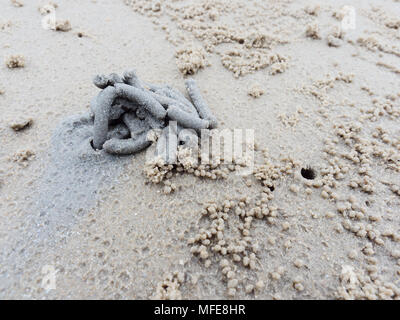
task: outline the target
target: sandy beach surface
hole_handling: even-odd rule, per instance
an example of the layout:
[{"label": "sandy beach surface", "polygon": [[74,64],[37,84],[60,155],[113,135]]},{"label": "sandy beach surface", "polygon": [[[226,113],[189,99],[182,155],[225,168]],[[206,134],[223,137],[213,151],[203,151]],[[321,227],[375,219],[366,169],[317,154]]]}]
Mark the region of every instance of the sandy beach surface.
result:
[{"label": "sandy beach surface", "polygon": [[[0,0],[0,299],[400,299],[400,4],[398,0],[313,1],[177,0],[70,0],[66,1]],[[78,115],[89,111],[90,100],[100,92],[91,81],[96,74],[122,73],[133,68],[141,79],[156,84],[167,84],[185,94],[185,79],[194,79],[222,129],[255,130],[255,161],[250,174],[237,174],[241,161],[225,166],[173,170],[159,183],[154,183],[147,169],[145,152],[127,156],[106,155],[82,157],[80,139],[91,129],[79,126]]]}]

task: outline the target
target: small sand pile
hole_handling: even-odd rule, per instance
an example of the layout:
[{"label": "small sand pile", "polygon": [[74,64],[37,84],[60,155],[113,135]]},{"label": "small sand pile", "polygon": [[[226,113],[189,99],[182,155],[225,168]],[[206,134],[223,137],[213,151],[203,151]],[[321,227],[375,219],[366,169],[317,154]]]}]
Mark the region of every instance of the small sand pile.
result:
[{"label": "small sand pile", "polygon": [[23,7],[24,5],[21,1],[17,0],[11,0],[12,5],[16,7]]},{"label": "small sand pile", "polygon": [[25,129],[32,125],[33,121],[33,119],[31,118],[20,118],[22,119],[17,119],[10,123],[10,128],[11,128],[15,131],[20,131]]},{"label": "small sand pile", "polygon": [[357,40],[357,44],[358,42],[359,46],[363,47],[373,52],[380,51],[384,53],[391,54],[396,55],[394,56],[400,57],[400,48],[394,45],[384,41],[381,41],[376,38],[372,36],[369,36],[365,37],[359,37]]},{"label": "small sand pile", "polygon": [[333,28],[327,37],[327,42],[329,46],[334,47],[340,47],[343,43],[344,37],[344,33],[340,28],[336,27],[334,28]]},{"label": "small sand pile", "polygon": [[[26,8],[13,8],[9,0],[0,25],[0,34],[7,40],[4,49],[20,50],[42,68],[38,79],[24,71],[6,70],[0,87],[8,92],[1,98],[5,113],[15,120],[0,127],[4,142],[0,185],[4,200],[2,205],[4,244],[2,254],[0,292],[5,298],[98,298],[129,299],[153,297],[159,299],[202,298],[277,299],[399,299],[400,251],[399,207],[400,203],[400,142],[398,126],[400,117],[398,17],[393,13],[398,1],[352,3],[358,15],[356,29],[344,33],[342,23],[346,13],[337,2],[282,1],[126,0],[136,11],[148,17],[159,30],[153,31],[146,22],[111,0],[68,2],[69,18],[80,21],[83,10],[89,12],[99,41],[82,42],[67,34],[35,33],[35,37],[25,37],[42,16],[24,0]],[[91,94],[88,86],[82,86],[76,96],[68,90],[102,63],[111,69],[126,62],[126,55],[114,55],[120,48],[149,65],[163,65],[166,60],[158,53],[168,49],[168,44],[150,40],[145,50],[121,34],[121,23],[132,31],[132,37],[140,39],[164,34],[175,49],[177,66],[184,77],[201,71],[202,89],[224,105],[217,112],[227,125],[246,126],[255,129],[259,142],[272,150],[263,158],[257,149],[254,170],[244,177],[237,173],[246,167],[246,158],[234,160],[228,165],[222,157],[212,157],[206,165],[202,160],[207,157],[197,146],[206,139],[197,129],[179,146],[178,126],[166,125],[169,108],[160,103],[167,116],[156,121],[162,123],[161,131],[149,130],[147,152],[153,156],[167,145],[177,145],[177,154],[146,158],[143,177],[136,163],[144,161],[145,154],[125,157],[92,148],[97,98],[92,104],[91,114],[64,119],[54,132],[49,150],[45,150],[53,121],[81,103],[82,97]],[[141,102],[134,112],[128,108],[136,102],[118,97],[104,118],[108,120],[107,139],[130,140],[132,133],[123,118],[129,113],[146,130],[148,124]],[[152,86],[142,81],[146,94],[180,102],[183,94],[165,86]],[[46,293],[41,286],[41,269],[46,263],[53,264],[57,273],[57,289]],[[62,65],[64,81],[46,81],[54,75],[53,65]],[[37,125],[31,129],[22,115],[34,112]],[[125,83],[111,84],[121,76],[107,75],[107,91]],[[55,4],[40,8],[44,18],[54,13]],[[35,41],[52,54],[47,57],[38,56]],[[87,50],[93,54],[78,62],[71,57]],[[104,23],[110,15],[119,17],[119,23]],[[68,25],[48,24],[55,30],[68,29]],[[186,92],[187,108],[196,107]],[[155,68],[144,68],[147,77],[151,78]],[[174,73],[169,66],[164,66],[165,74]],[[255,99],[265,90],[269,96]],[[16,12],[24,18],[14,22]],[[158,186],[146,185],[146,179]],[[33,90],[19,92],[21,87]],[[215,83],[223,84],[217,91]]]},{"label": "small sand pile", "polygon": [[306,29],[306,36],[316,40],[322,39],[321,38],[319,27],[316,23],[312,23],[314,24],[309,24]]},{"label": "small sand pile", "polygon": [[206,59],[206,54],[205,50],[201,47],[196,47],[193,45],[191,46],[183,47],[176,50],[177,65],[180,72],[185,75],[191,75],[196,73],[200,69],[206,67],[208,63]]},{"label": "small sand pile", "polygon": [[[347,300],[362,299],[374,300],[381,299],[385,300],[389,299],[393,299],[397,300],[400,296],[400,290],[395,285],[377,280],[371,280],[371,277],[349,265],[343,265],[340,277],[341,285],[338,289],[338,298]],[[368,259],[369,265],[368,270],[371,272],[376,269],[377,260],[373,258]]]},{"label": "small sand pile", "polygon": [[9,29],[13,25],[11,21],[6,21],[8,22],[1,22],[0,25],[0,31],[4,31]]},{"label": "small sand pile", "polygon": [[321,7],[318,5],[308,5],[310,6],[306,6],[304,10],[307,14],[314,16],[318,16],[321,10]]},{"label": "small sand pile", "polygon": [[[174,176],[178,176],[184,173],[190,174],[200,178],[215,180],[222,179],[227,179],[230,172],[243,172],[252,166],[254,146],[250,143],[243,143],[242,147],[243,155],[237,155],[231,159],[225,159],[218,151],[213,154],[213,150],[203,150],[203,144],[209,146],[216,142],[220,137],[219,132],[213,131],[202,130],[201,139],[192,139],[190,144],[186,146],[182,145],[178,146],[176,159],[176,163],[168,163],[158,157],[151,158],[147,160],[144,169],[145,176],[151,182],[157,184],[161,183],[165,186],[163,190],[165,194],[171,193],[177,189],[175,184],[170,181]],[[224,148],[224,143],[222,143],[220,148]]]},{"label": "small sand pile", "polygon": [[250,89],[249,88],[248,95],[254,98],[258,98],[264,94],[265,93],[263,89],[262,89],[258,83],[254,83]]},{"label": "small sand pile", "polygon": [[18,163],[22,166],[24,167],[28,166],[30,160],[35,157],[35,152],[31,150],[27,149],[23,149],[25,150],[21,150],[15,153],[12,158],[13,161]]},{"label": "small sand pile", "polygon": [[[284,176],[293,174],[294,170],[300,165],[292,159],[282,159],[283,164],[274,164],[270,161],[267,150],[263,150],[264,161],[255,167],[252,173],[253,177],[260,182],[262,188],[261,192],[255,193],[254,198],[244,197],[237,199],[228,198],[220,204],[211,201],[201,212],[201,227],[196,235],[188,239],[188,243],[191,247],[191,253],[196,256],[203,262],[205,267],[209,268],[213,263],[217,263],[226,283],[227,295],[231,297],[235,296],[240,288],[244,289],[247,294],[256,293],[264,288],[264,279],[250,276],[251,271],[255,272],[259,267],[257,256],[260,252],[260,247],[257,240],[252,234],[258,221],[264,221],[271,226],[276,224],[279,216],[279,208],[270,202],[274,199],[273,191],[275,183]],[[297,290],[303,291],[301,280],[294,279],[294,285]],[[272,279],[279,279],[284,270],[270,274]],[[283,231],[287,231],[291,227],[287,221],[282,224]],[[302,262],[296,262],[299,266]]]},{"label": "small sand pile", "polygon": [[185,277],[184,273],[180,272],[174,272],[173,274],[169,274],[165,276],[164,280],[157,285],[156,291],[152,299],[159,300],[182,300],[182,295],[179,289],[180,289],[181,284],[185,281]]},{"label": "small sand pile", "polygon": [[25,59],[23,55],[12,55],[8,57],[7,57],[5,61],[6,66],[10,69],[18,68],[22,68],[25,67]]}]

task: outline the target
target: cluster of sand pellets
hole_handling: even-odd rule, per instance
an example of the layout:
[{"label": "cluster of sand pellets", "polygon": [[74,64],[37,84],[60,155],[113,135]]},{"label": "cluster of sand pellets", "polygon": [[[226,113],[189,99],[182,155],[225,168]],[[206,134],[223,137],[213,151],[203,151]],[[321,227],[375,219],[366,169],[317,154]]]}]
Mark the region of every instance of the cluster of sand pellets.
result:
[{"label": "cluster of sand pellets", "polygon": [[25,67],[25,57],[22,55],[12,55],[8,57],[7,57],[5,61],[6,66],[10,69],[21,68]]},{"label": "cluster of sand pellets", "polygon": [[[354,267],[347,265],[343,265],[340,277],[341,285],[338,289],[338,296],[346,300],[363,299],[373,300],[380,299],[400,299],[400,290],[395,285],[378,280],[372,280],[370,275],[366,274],[360,270],[354,270]],[[370,258],[368,261],[369,266],[368,270],[375,270],[377,262],[376,258]]]},{"label": "cluster of sand pellets", "polygon": [[[399,19],[395,16],[389,15],[376,5],[369,10],[361,10],[357,13],[367,18],[387,30],[382,41],[373,34],[367,34],[354,39],[348,38],[346,29],[342,27],[342,22],[352,14],[348,6],[334,7],[328,4],[320,5],[308,5],[301,9],[297,7],[295,1],[263,2],[254,2],[244,3],[240,1],[213,1],[203,0],[199,1],[183,0],[170,1],[158,0],[124,0],[126,4],[132,7],[135,11],[152,19],[153,23],[161,28],[166,34],[166,39],[176,47],[176,55],[178,68],[184,74],[192,74],[209,65],[207,54],[218,54],[224,67],[233,72],[236,77],[241,76],[270,67],[269,74],[274,75],[284,72],[288,67],[289,58],[278,52],[280,47],[296,41],[304,36],[316,40],[324,40],[329,47],[338,48],[347,43],[356,46],[364,47],[372,51],[378,51],[399,56],[400,52],[398,47],[393,45],[393,41],[398,39]],[[398,69],[393,65],[381,62],[383,67],[388,68],[397,74]],[[321,15],[329,15],[327,22],[321,20]]]},{"label": "cluster of sand pellets", "polygon": [[[258,276],[254,277],[254,273],[261,267],[257,258],[260,251],[257,239],[252,237],[254,224],[264,220],[270,226],[280,223],[279,207],[270,202],[274,199],[273,192],[276,185],[276,181],[285,176],[292,176],[301,164],[292,159],[281,159],[280,164],[272,164],[268,157],[268,153],[264,151],[264,163],[256,166],[253,172],[253,177],[262,182],[262,193],[255,193],[255,198],[245,197],[236,199],[228,198],[221,203],[210,203],[201,211],[200,228],[197,234],[188,239],[192,254],[199,258],[205,268],[209,268],[214,264],[218,265],[226,286],[227,296],[232,297],[237,295],[239,291],[248,294],[256,294],[264,290],[266,278]],[[349,196],[347,200],[340,200],[336,192],[341,182],[352,167],[336,159],[337,154],[329,162],[331,167],[323,168],[319,171],[320,179],[315,179],[315,174],[312,168],[303,169],[301,174],[311,180],[305,180],[306,194],[311,194],[313,189],[322,188],[321,197],[337,202],[337,211],[343,218],[341,225],[336,230],[340,232],[345,229],[360,238],[364,238],[372,243],[366,243],[361,252],[367,257],[368,266],[366,267],[367,277],[360,271],[354,272],[358,280],[354,282],[349,281],[345,273],[340,276],[341,285],[337,290],[336,297],[346,299],[362,298],[375,299],[379,298],[394,299],[398,296],[399,289],[395,284],[383,281],[376,264],[376,259],[372,256],[376,253],[371,244],[384,246],[384,237],[396,242],[400,240],[399,234],[392,230],[379,231],[375,225],[383,219],[379,215],[368,212],[368,208],[364,206],[353,196]],[[351,129],[338,124],[337,135],[342,139],[347,139],[348,143],[355,138],[360,130],[355,127]],[[303,278],[299,276],[291,279],[294,291],[302,292],[306,285]],[[269,281],[279,281],[285,273],[283,266],[269,272]],[[378,130],[377,136],[382,136],[388,143],[392,142],[383,129]],[[293,263],[296,268],[302,268],[305,262],[297,258]],[[281,222],[282,232],[286,231],[291,227],[290,222]],[[399,193],[399,187],[394,184],[390,184],[391,191]],[[296,194],[300,189],[295,185],[291,185],[289,189]],[[158,297],[169,298],[169,295],[159,290]],[[336,142],[327,142],[326,150],[332,150],[331,144]],[[290,249],[291,243],[288,239],[283,245]],[[273,246],[276,240],[272,237],[267,241]],[[357,253],[352,252],[348,254],[353,260]],[[327,213],[325,218],[332,219],[334,215]],[[356,163],[368,163],[363,158]],[[343,160],[349,159],[343,153]],[[397,254],[393,251],[392,256]],[[359,156],[364,157],[361,152]]]},{"label": "cluster of sand pellets", "polygon": [[[322,40],[324,37],[328,46],[337,48],[343,45],[345,40],[345,32],[340,26],[336,26],[330,27],[327,31],[325,30],[322,31],[319,24],[315,21],[310,23],[306,26],[305,35],[310,38],[314,40]],[[343,19],[343,15],[341,15],[341,18],[337,20]]]},{"label": "cluster of sand pellets", "polygon": [[[13,156],[9,157],[9,160],[17,163],[21,166],[23,167],[27,167],[29,165],[29,161],[35,158],[35,152],[29,149],[22,149],[15,152]],[[27,129],[31,127],[33,123],[33,119],[29,117],[19,117],[21,118],[14,119],[9,123],[9,127],[16,133],[27,130]]]},{"label": "cluster of sand pellets", "polygon": [[[219,132],[211,130],[202,130],[201,135],[201,140],[193,139],[189,146],[179,145],[177,150],[175,163],[168,163],[161,157],[152,157],[146,161],[144,168],[144,172],[147,179],[151,182],[157,184],[163,183],[163,193],[168,194],[176,190],[176,185],[170,181],[174,176],[178,176],[185,173],[201,178],[214,180],[223,179],[227,179],[230,173],[235,172],[238,174],[246,172],[251,168],[253,159],[254,145],[250,142],[242,144],[243,154],[234,156],[229,160],[224,158],[219,151],[211,150],[204,150],[201,144],[208,146],[212,145],[213,141],[220,138]],[[220,148],[224,150],[224,142],[221,143]],[[216,139],[213,135],[217,135]]]},{"label": "cluster of sand pellets", "polygon": [[[263,160],[261,164],[256,165],[252,173],[252,177],[259,181],[261,186],[261,191],[253,193],[251,197],[246,196],[235,199],[227,198],[221,203],[210,202],[201,212],[200,227],[196,235],[188,239],[188,243],[191,247],[190,251],[208,268],[213,264],[217,264],[226,284],[227,296],[235,297],[240,290],[248,294],[256,294],[264,289],[265,283],[263,278],[251,276],[261,268],[258,258],[261,249],[257,239],[253,234],[256,222],[264,221],[271,226],[277,224],[279,220],[279,208],[271,202],[274,198],[273,192],[276,182],[286,176],[293,175],[295,169],[299,167],[299,163],[290,158],[282,158],[279,164],[272,163],[267,150],[262,150]],[[281,267],[269,274],[272,281],[279,280],[284,271]],[[293,287],[300,292],[304,289],[300,279],[293,279]],[[281,225],[284,231],[291,227],[287,221]],[[299,260],[295,262],[300,266],[304,263]],[[270,242],[272,246],[275,240],[271,238]]]},{"label": "cluster of sand pellets", "polygon": [[[327,74],[325,78],[315,81],[313,81],[311,85],[303,85],[299,88],[297,88],[293,91],[315,98],[318,102],[319,108],[317,108],[317,113],[324,119],[317,120],[316,124],[321,127],[323,121],[329,118],[328,112],[330,107],[338,104],[338,101],[330,97],[330,91],[336,87],[338,83],[350,84],[353,83],[354,75],[353,73],[344,73],[340,72],[335,75]],[[354,104],[343,101],[343,103],[347,103],[350,106],[354,106]],[[302,111],[298,109],[298,113],[302,113]]]},{"label": "cluster of sand pellets", "polygon": [[142,82],[137,76],[134,70],[124,72],[122,77],[116,74],[104,75],[98,75],[93,80],[94,84],[101,90],[97,96],[92,99],[90,107],[92,116],[94,120],[94,125],[92,147],[97,150],[103,149],[110,154],[124,155],[131,154],[141,151],[150,146],[151,142],[157,141],[155,159],[163,165],[171,165],[176,163],[178,144],[183,148],[189,148],[193,145],[197,145],[199,132],[203,129],[214,129],[217,125],[217,121],[202,96],[194,80],[190,79],[185,82],[191,102],[180,92],[168,86],[159,86]]},{"label": "cluster of sand pellets", "polygon": [[396,30],[400,28],[400,18],[391,12],[389,13],[377,6],[372,6],[372,10],[365,12],[366,14],[371,20],[380,25],[393,30],[389,30],[394,34],[396,34]]},{"label": "cluster of sand pellets", "polygon": [[321,38],[320,29],[318,25],[319,24],[313,23],[311,24],[309,24],[306,28],[306,36],[311,38],[315,40],[320,40]]},{"label": "cluster of sand pellets", "polygon": [[[319,168],[319,179],[307,181],[309,185],[321,190],[320,196],[336,205],[336,213],[327,213],[326,218],[332,219],[339,217],[340,224],[334,227],[337,233],[347,232],[362,240],[360,251],[366,262],[355,267],[348,265],[342,265],[342,273],[339,277],[341,283],[335,296],[344,299],[399,299],[399,288],[395,280],[399,273],[398,246],[400,235],[398,228],[393,224],[397,212],[390,207],[398,205],[396,197],[400,195],[397,183],[400,163],[400,142],[391,125],[399,119],[399,94],[386,94],[382,97],[378,96],[374,89],[362,85],[361,90],[366,92],[371,100],[369,105],[359,105],[355,103],[347,103],[350,107],[358,109],[358,118],[346,117],[332,124],[333,136],[325,139],[323,149],[326,165]],[[338,104],[332,99],[330,90],[340,81],[347,85],[354,85],[353,75],[342,75],[314,82],[312,86],[301,91],[316,98],[321,108],[318,113],[325,119],[330,119],[327,110]],[[382,251],[389,254],[389,268],[383,267]],[[359,260],[358,250],[351,250],[347,256],[352,260]],[[388,194],[387,199],[380,209],[377,205],[381,194]],[[390,197],[390,191],[394,196]]]},{"label": "cluster of sand pellets", "polygon": [[146,177],[150,182],[163,185],[163,191],[165,194],[169,194],[177,189],[176,184],[170,181],[174,176],[186,173],[199,177],[213,180],[220,179],[226,179],[229,173],[237,168],[235,165],[227,166],[223,167],[219,164],[200,164],[201,156],[197,151],[199,150],[194,146],[190,148],[186,148],[183,146],[178,146],[176,163],[166,163],[162,158],[156,157],[149,160],[145,163],[144,169],[144,173]]},{"label": "cluster of sand pellets", "polygon": [[358,45],[365,48],[370,51],[375,52],[380,51],[384,53],[395,55],[395,56],[400,57],[400,48],[383,41],[381,41],[373,37],[361,37],[357,39],[357,41]]},{"label": "cluster of sand pellets", "polygon": [[265,92],[264,89],[262,89],[259,83],[255,83],[249,88],[248,93],[248,95],[254,98],[258,98],[262,96]]},{"label": "cluster of sand pellets", "polygon": [[35,157],[35,153],[32,150],[26,149],[18,151],[12,156],[11,160],[17,163],[23,167],[27,167],[29,165],[29,161],[33,158]]},{"label": "cluster of sand pellets", "polygon": [[[154,24],[159,25],[166,34],[166,39],[177,47],[176,54],[178,68],[184,74],[192,74],[209,65],[207,55],[213,53],[218,54],[224,67],[233,72],[236,77],[242,76],[271,66],[270,74],[274,75],[286,71],[288,58],[271,50],[277,46],[288,43],[287,33],[284,29],[291,30],[290,25],[278,27],[271,22],[281,16],[291,16],[283,9],[281,4],[253,3],[248,7],[240,1],[186,1],[166,1],[154,0],[150,1],[138,0],[125,0],[126,4],[130,6],[136,11],[151,18]],[[218,47],[223,44],[230,44],[221,51]],[[200,43],[194,47],[193,43]]]},{"label": "cluster of sand pellets", "polygon": [[[268,68],[271,75],[275,75],[283,72],[288,68],[289,57],[285,56],[278,51],[280,47],[293,42],[305,36],[315,40],[324,39],[329,47],[341,47],[346,41],[355,45],[356,40],[345,39],[346,33],[340,24],[349,13],[347,7],[333,8],[331,6],[309,5],[301,9],[297,8],[294,1],[266,2],[254,2],[244,3],[240,1],[213,1],[203,0],[199,1],[181,0],[172,1],[156,0],[124,0],[126,4],[132,7],[135,11],[152,19],[153,23],[161,28],[166,34],[166,39],[176,47],[176,55],[178,68],[184,74],[192,74],[209,65],[207,54],[217,54],[220,58],[223,66],[232,72],[237,77]],[[385,44],[380,44],[373,36],[365,38],[359,37],[358,44],[373,50],[377,49],[382,51],[396,54],[397,50]],[[397,30],[398,18],[384,18],[384,24],[392,33]],[[322,13],[330,15],[330,22],[322,24],[319,18]],[[374,19],[382,19],[381,16]]]},{"label": "cluster of sand pellets", "polygon": [[192,44],[193,45],[181,47],[177,49],[175,54],[176,58],[176,62],[179,70],[182,74],[189,75],[195,74],[198,70],[204,68],[209,65],[207,60],[206,53],[203,47],[196,46]]},{"label": "cluster of sand pellets", "polygon": [[[201,213],[209,222],[205,228],[200,228],[199,233],[187,241],[191,246],[191,253],[199,257],[206,268],[210,267],[213,261],[219,262],[219,266],[227,287],[227,295],[233,297],[242,285],[240,268],[247,268],[254,271],[258,266],[257,257],[258,246],[254,242],[251,236],[251,228],[253,220],[276,216],[276,208],[269,207],[267,204],[271,197],[270,190],[262,199],[257,202],[259,206],[250,207],[250,198],[242,198],[240,201],[226,200],[221,205],[213,204],[208,205]],[[251,293],[254,287],[249,283],[244,283],[247,293]],[[226,228],[230,230],[230,233],[225,232]],[[234,235],[232,230],[235,230]]]},{"label": "cluster of sand pellets", "polygon": [[[391,280],[400,274],[398,246],[400,235],[398,228],[384,222],[391,221],[394,212],[389,209],[386,213],[372,206],[375,201],[372,196],[386,189],[396,197],[400,195],[400,187],[396,181],[396,174],[400,172],[400,140],[378,122],[382,120],[396,121],[399,117],[398,108],[399,95],[389,94],[382,98],[378,97],[369,89],[364,87],[371,97],[371,107],[360,107],[360,114],[357,120],[340,121],[332,125],[333,138],[325,138],[323,151],[327,165],[318,167],[318,173],[312,168],[303,168],[301,172],[306,193],[309,197],[318,189],[322,198],[335,204],[336,212],[325,212],[324,217],[332,222],[332,228],[339,234],[350,233],[360,240],[360,258],[356,249],[350,250],[347,257],[355,262],[362,258],[366,261],[355,267],[343,264],[335,297],[341,299],[399,299],[400,290],[396,282]],[[261,267],[258,263],[257,239],[252,238],[254,224],[264,220],[271,226],[280,221],[279,207],[270,203],[274,197],[272,192],[276,187],[276,181],[286,176],[290,177],[300,165],[295,161],[273,165],[265,154],[265,163],[254,168],[253,176],[261,181],[264,187],[262,193],[252,199],[245,197],[234,200],[230,198],[221,203],[211,203],[202,210],[198,233],[188,240],[192,253],[203,263],[205,268],[217,264],[225,282],[228,296],[235,296],[240,292],[255,294],[265,286],[265,278],[254,276],[254,271]],[[315,82],[309,87],[304,87],[299,91],[316,98],[321,108],[318,114],[325,119],[328,115],[326,109],[335,104],[330,91],[339,81],[346,85],[353,85],[354,74],[339,74]],[[300,293],[307,289],[307,284],[301,276],[291,279],[293,288]],[[269,273],[270,281],[278,281],[285,273],[284,267],[280,267]],[[377,165],[394,174],[391,179],[381,177],[376,174]],[[381,257],[382,251],[388,252],[390,263],[394,263],[388,270],[383,267]],[[288,189],[296,195],[301,190],[297,184],[291,184]],[[296,268],[304,267],[304,261],[297,259],[292,262]],[[281,224],[283,232],[290,229],[290,223],[285,221]],[[291,248],[290,239],[284,243],[284,247]],[[366,122],[373,124],[372,128],[363,128]],[[312,217],[317,220],[320,215],[312,213]],[[270,244],[274,244],[275,240],[271,238]]]},{"label": "cluster of sand pellets", "polygon": [[10,21],[6,21],[8,22],[1,22],[0,25],[0,31],[8,31],[13,25],[14,24]]},{"label": "cluster of sand pellets", "polygon": [[[337,23],[334,23],[327,25],[316,19],[306,25],[305,36],[315,40],[325,40],[328,46],[337,48],[347,43],[360,46],[374,52],[378,51],[399,56],[399,48],[393,44],[393,41],[399,39],[397,31],[399,22],[398,17],[390,16],[380,8],[372,6],[370,10],[359,10],[356,14],[363,16],[374,22],[376,24],[385,29],[385,33],[378,32],[384,39],[378,39],[374,33],[366,32],[366,35],[353,39],[347,37],[347,30],[341,26],[341,22],[345,19],[349,19],[349,15],[352,8],[348,6],[344,6],[340,8],[325,8],[330,13],[331,17],[335,19]],[[312,14],[311,11],[305,10],[311,16],[317,17],[319,12]],[[318,11],[322,8],[318,6]]]},{"label": "cluster of sand pellets", "polygon": [[175,273],[165,275],[164,279],[157,285],[156,291],[152,299],[159,300],[182,300],[182,295],[179,289],[180,289],[181,284],[185,281],[185,277],[184,273],[180,272],[173,272]]}]

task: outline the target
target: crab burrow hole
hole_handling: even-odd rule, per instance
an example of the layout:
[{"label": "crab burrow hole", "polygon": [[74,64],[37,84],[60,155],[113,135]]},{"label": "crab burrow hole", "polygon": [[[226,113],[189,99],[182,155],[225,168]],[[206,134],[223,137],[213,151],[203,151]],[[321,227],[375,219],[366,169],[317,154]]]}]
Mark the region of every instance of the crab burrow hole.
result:
[{"label": "crab burrow hole", "polygon": [[308,168],[303,168],[301,169],[301,173],[302,177],[308,180],[312,180],[316,178],[317,174],[315,170],[310,167],[306,167]]}]

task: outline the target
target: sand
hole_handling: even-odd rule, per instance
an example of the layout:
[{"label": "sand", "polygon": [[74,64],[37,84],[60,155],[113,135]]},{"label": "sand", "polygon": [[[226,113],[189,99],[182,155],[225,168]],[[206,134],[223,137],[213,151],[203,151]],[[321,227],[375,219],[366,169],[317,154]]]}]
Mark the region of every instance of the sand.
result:
[{"label": "sand", "polygon": [[[399,29],[400,3],[394,0],[376,1],[351,1],[356,13],[355,29],[341,30],[345,1],[214,1],[144,1],[82,0],[56,1],[57,7],[42,7],[50,1],[0,0],[0,141],[0,298],[5,299],[294,299],[398,299],[400,295],[400,80],[399,76],[400,38]],[[89,110],[90,101],[98,92],[91,82],[95,74],[119,73],[134,67],[139,77],[152,83],[167,84],[185,93],[184,80],[193,76],[222,129],[255,129],[255,169],[248,175],[237,174],[243,159],[237,159],[236,165],[215,168],[214,177],[207,167],[167,172],[162,183],[148,175],[145,152],[124,157],[82,152],[81,139],[92,136],[91,128],[78,116]],[[55,10],[55,20],[42,20]]]}]

